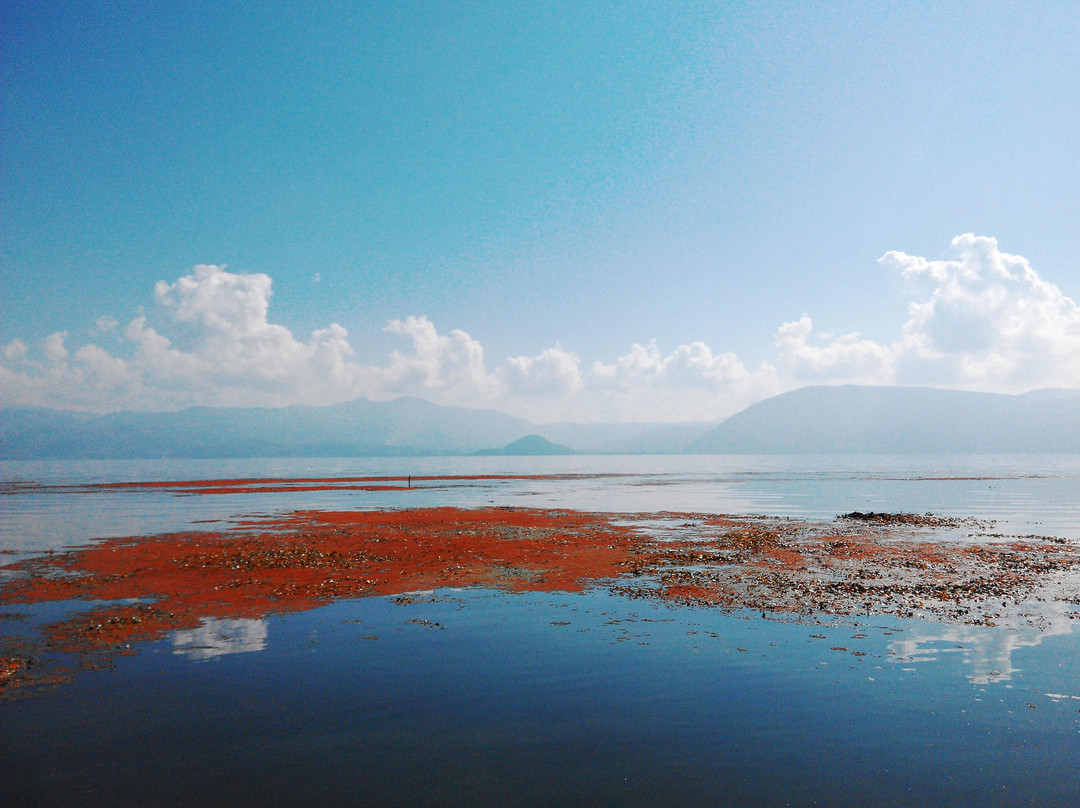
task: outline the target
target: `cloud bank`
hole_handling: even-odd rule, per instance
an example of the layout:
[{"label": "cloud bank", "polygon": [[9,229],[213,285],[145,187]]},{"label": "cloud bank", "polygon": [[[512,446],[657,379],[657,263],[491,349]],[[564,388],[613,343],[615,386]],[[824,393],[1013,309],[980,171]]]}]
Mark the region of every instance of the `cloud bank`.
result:
[{"label": "cloud bank", "polygon": [[892,250],[878,261],[897,276],[911,300],[907,308],[907,318],[897,339],[886,346],[852,333],[828,342],[815,343],[809,316],[782,325],[774,339],[781,367],[799,383],[848,382],[874,384],[924,385],[1017,394],[1038,387],[1080,387],[1080,307],[1055,285],[1042,279],[1025,258],[1000,251],[996,239],[965,234],[951,241],[957,259],[933,261]]},{"label": "cloud bank", "polygon": [[269,319],[273,280],[263,273],[240,274],[203,264],[171,283],[160,281],[154,289],[155,309],[123,323],[111,315],[100,316],[88,333],[95,339],[76,345],[67,330],[51,334],[33,344],[17,338],[0,349],[0,403],[102,411],[122,409],[176,409],[191,405],[252,406],[331,403],[362,396],[378,399],[414,394],[438,403],[500,408],[535,420],[706,420],[725,416],[765,397],[803,385],[824,383],[913,384],[1002,392],[1021,392],[1042,386],[1080,387],[1080,308],[1055,285],[1042,279],[1023,257],[1000,252],[996,239],[965,234],[952,241],[956,259],[933,261],[891,250],[879,262],[898,278],[908,300],[906,321],[896,339],[885,345],[852,333],[835,338],[818,338],[809,315],[781,324],[774,334],[775,358],[750,369],[735,353],[719,351],[697,340],[664,353],[655,342],[631,345],[623,355],[584,367],[580,355],[556,345],[535,356],[514,356],[490,366],[480,342],[459,328],[442,334],[427,317],[412,315],[386,323],[385,330],[403,343],[381,366],[358,363],[346,329],[334,322],[302,339]]}]

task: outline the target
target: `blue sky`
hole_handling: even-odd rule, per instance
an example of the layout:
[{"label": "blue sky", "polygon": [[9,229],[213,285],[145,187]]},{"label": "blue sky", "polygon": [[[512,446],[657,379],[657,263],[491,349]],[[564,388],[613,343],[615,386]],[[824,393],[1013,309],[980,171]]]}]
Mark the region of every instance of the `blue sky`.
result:
[{"label": "blue sky", "polygon": [[774,392],[814,383],[919,384],[1007,392],[1080,383],[1080,124],[1080,7],[1073,3],[327,3],[314,10],[292,4],[7,2],[2,6],[0,402],[99,410],[217,404],[290,404],[412,394],[443,403],[496,407],[539,420],[715,419]]}]

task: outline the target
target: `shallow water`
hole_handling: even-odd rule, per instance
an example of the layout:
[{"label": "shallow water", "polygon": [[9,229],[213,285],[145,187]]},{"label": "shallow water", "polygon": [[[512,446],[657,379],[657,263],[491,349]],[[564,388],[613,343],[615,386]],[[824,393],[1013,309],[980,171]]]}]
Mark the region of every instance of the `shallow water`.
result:
[{"label": "shallow water", "polygon": [[193,654],[190,636],[154,643],[107,671],[84,671],[74,683],[34,699],[5,703],[0,718],[3,804],[110,805],[552,805],[1073,805],[1080,788],[1075,762],[1080,751],[1080,670],[1074,637],[1058,635],[1013,653],[1010,673],[990,685],[978,664],[987,630],[933,639],[925,626],[899,620],[843,621],[817,626],[626,602],[608,595],[509,595],[478,591],[439,591],[427,602],[401,605],[386,597],[341,603],[298,615],[264,618],[255,643],[221,641],[213,654]]},{"label": "shallow water", "polygon": [[[305,611],[230,618],[214,617],[113,658],[105,669],[86,669],[30,698],[0,702],[0,804],[7,805],[911,805],[1076,805],[1080,799],[1080,621],[1060,612],[1041,623],[977,626],[890,617],[777,616],[628,599],[601,586],[580,593],[445,589],[403,597],[350,598]],[[1075,458],[582,458],[578,457],[48,464],[3,464],[4,479],[66,485],[123,480],[480,473],[615,475],[566,479],[418,483],[399,491],[338,491],[180,496],[168,490],[9,489],[0,502],[4,550],[37,553],[102,537],[221,527],[245,514],[317,509],[505,505],[639,513],[665,510],[826,518],[852,510],[928,512],[996,520],[1000,532],[1078,537],[1080,465]],[[0,637],[21,638],[87,605],[68,602],[3,606]]]},{"label": "shallow water", "polygon": [[[1014,535],[1038,534],[1080,539],[1080,455],[909,456],[884,455],[698,456],[640,456],[355,458],[123,461],[8,461],[0,463],[0,532],[3,550],[37,553],[104,537],[158,533],[250,513],[274,512],[283,509],[365,509],[455,505],[463,507],[494,505],[564,508],[609,512],[647,512],[666,511],[768,515],[823,519],[854,511],[911,512],[993,520],[999,532]],[[44,491],[23,487],[27,484],[70,486],[127,481],[320,477],[483,474],[583,475],[566,479],[470,481],[417,484],[405,491],[327,491],[291,493],[287,504],[275,494],[236,494],[213,496],[179,496],[168,490],[95,490],[92,495],[53,489]]]}]

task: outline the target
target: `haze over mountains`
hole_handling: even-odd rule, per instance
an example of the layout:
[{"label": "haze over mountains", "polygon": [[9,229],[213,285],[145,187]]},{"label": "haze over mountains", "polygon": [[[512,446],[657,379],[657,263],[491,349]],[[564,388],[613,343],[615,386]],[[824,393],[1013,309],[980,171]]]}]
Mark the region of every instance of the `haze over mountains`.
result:
[{"label": "haze over mountains", "polygon": [[418,398],[404,397],[386,403],[360,399],[326,407],[294,406],[283,408],[191,408],[176,412],[122,412],[100,415],[44,409],[9,408],[0,411],[0,459],[59,458],[265,457],[462,455],[506,447],[524,436],[539,435],[545,440],[584,453],[676,452],[691,440],[705,433],[713,424],[553,424],[540,427],[502,412],[435,405]]},{"label": "haze over mountains", "polygon": [[127,412],[98,415],[43,409],[10,408],[0,411],[0,459],[460,455],[496,451],[509,454],[551,453],[551,444],[579,453],[611,454],[626,453],[1080,453],[1080,390],[1043,390],[1016,396],[920,388],[841,386],[804,388],[759,402],[720,423],[640,424],[535,424],[497,411],[440,406],[412,397],[381,403],[363,399],[325,407],[249,408],[193,408],[173,413]]},{"label": "haze over mountains", "polygon": [[738,413],[684,447],[687,452],[737,454],[764,453],[1073,453],[1080,452],[1080,390],[1040,390],[1017,396],[914,387],[864,387],[862,386],[808,387],[763,400]]}]

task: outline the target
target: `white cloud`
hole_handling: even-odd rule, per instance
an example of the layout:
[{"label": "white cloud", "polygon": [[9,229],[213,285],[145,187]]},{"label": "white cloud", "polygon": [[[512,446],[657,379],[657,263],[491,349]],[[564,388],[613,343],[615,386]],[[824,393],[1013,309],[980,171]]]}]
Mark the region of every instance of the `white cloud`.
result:
[{"label": "white cloud", "polygon": [[712,418],[729,413],[757,398],[780,391],[774,371],[766,365],[751,374],[733,353],[715,353],[701,341],[681,346],[663,357],[655,344],[635,344],[612,364],[596,363],[591,372],[583,372],[579,355],[556,346],[533,356],[511,356],[492,370],[486,364],[482,343],[460,328],[442,334],[424,315],[389,321],[384,330],[407,340],[407,349],[393,351],[384,365],[358,364],[346,330],[336,323],[313,332],[307,341],[298,340],[289,329],[268,320],[272,283],[267,275],[230,273],[221,267],[201,265],[172,283],[160,282],[155,286],[156,312],[135,317],[120,329],[113,318],[98,318],[98,332],[117,332],[124,342],[116,353],[90,342],[68,352],[66,332],[53,333],[40,344],[36,360],[18,339],[4,347],[4,402],[101,410],[124,408],[178,408],[194,404],[268,406],[296,403],[328,403],[364,396],[382,399],[404,394],[418,395],[438,403],[504,408],[541,421],[586,418],[606,420]]},{"label": "white cloud", "polygon": [[[175,408],[196,404],[227,405],[274,405],[294,403],[323,403],[361,395],[364,370],[348,360],[352,353],[345,330],[337,324],[313,332],[308,342],[298,341],[287,328],[267,321],[272,279],[262,274],[244,275],[226,272],[222,267],[202,265],[173,283],[158,282],[154,293],[164,320],[155,327],[144,314],[134,318],[122,330],[122,355],[115,355],[94,344],[85,344],[70,354],[66,346],[67,332],[53,333],[43,341],[40,354],[46,361],[35,360],[19,340],[7,345],[4,402],[91,409],[142,408]],[[119,322],[104,316],[96,322],[100,332],[113,331]],[[179,329],[182,346],[165,333]]]},{"label": "white cloud", "polygon": [[358,369],[347,359],[353,354],[345,329],[336,323],[313,332],[307,342],[298,341],[289,329],[267,321],[272,280],[264,274],[236,275],[216,266],[202,265],[172,284],[158,282],[154,292],[159,304],[171,314],[174,322],[194,325],[188,349],[176,348],[169,339],[148,325],[146,317],[135,318],[124,332],[136,348],[135,363],[144,377],[169,385],[181,385],[195,390],[200,383],[221,393],[222,403],[238,403],[249,397],[264,403],[318,403],[352,394],[359,380]]},{"label": "white cloud", "polygon": [[25,342],[19,339],[14,339],[3,347],[3,357],[9,361],[14,361],[24,358],[28,352],[28,347]]},{"label": "white cloud", "polygon": [[390,365],[379,373],[381,386],[388,391],[407,393],[430,393],[455,389],[468,395],[496,393],[497,381],[486,371],[481,344],[464,331],[453,329],[449,335],[440,335],[432,322],[425,317],[410,316],[403,320],[393,320],[384,328],[387,332],[404,336],[412,342],[411,353],[392,352]]},{"label": "white cloud", "polygon": [[255,652],[265,650],[268,633],[268,627],[265,619],[239,618],[219,618],[205,617],[200,619],[200,625],[193,629],[179,630],[172,632],[173,653],[184,655],[196,660],[205,660],[228,654]]},{"label": "white cloud", "polygon": [[109,336],[110,350],[88,341],[78,346],[66,331],[58,331],[32,344],[15,338],[0,349],[0,402],[82,409],[173,409],[195,404],[269,406],[297,403],[326,404],[362,396],[381,399],[412,393],[438,403],[500,408],[536,420],[705,420],[725,416],[759,399],[808,383],[918,384],[1013,392],[1045,386],[1080,387],[1080,307],[1032,269],[1024,258],[1000,252],[996,241],[967,234],[954,239],[955,260],[931,260],[898,252],[885,253],[880,263],[896,274],[907,297],[907,320],[892,342],[879,342],[852,332],[836,338],[815,332],[809,314],[780,326],[774,334],[775,360],[750,369],[735,353],[718,351],[701,341],[687,342],[664,354],[656,342],[634,343],[622,356],[584,366],[580,355],[556,345],[533,356],[511,356],[489,369],[481,342],[459,328],[442,334],[426,316],[390,320],[384,329],[407,343],[380,364],[360,364],[345,328],[336,323],[314,330],[305,341],[269,319],[272,282],[265,274],[239,274],[203,264],[171,283],[159,282],[154,289],[157,306],[122,325],[113,317],[99,317],[93,332]]},{"label": "white cloud", "polygon": [[1041,279],[1025,258],[1000,252],[996,239],[965,234],[954,239],[951,245],[961,254],[957,261],[932,261],[898,252],[888,252],[880,260],[910,282],[933,281],[929,296],[911,303],[902,338],[895,349],[898,357],[900,381],[918,377],[924,368],[953,378],[956,385],[1017,392],[1039,386],[1080,386],[1080,308],[1055,285]]},{"label": "white cloud", "polygon": [[[443,403],[477,404],[495,398],[501,389],[497,377],[485,369],[482,345],[462,330],[440,335],[426,317],[390,321],[386,329],[411,341],[411,350],[393,352],[386,367],[357,364],[346,330],[336,322],[312,332],[306,341],[297,339],[289,329],[268,320],[272,283],[268,275],[231,273],[219,266],[201,265],[172,283],[159,282],[154,289],[158,306],[153,326],[149,315],[140,314],[119,331],[124,341],[116,354],[90,342],[69,353],[66,343],[68,332],[55,332],[41,342],[35,359],[23,341],[15,340],[4,347],[2,402],[96,410],[127,408],[173,409],[195,404],[269,406],[297,403],[324,404],[363,396],[386,398],[406,393],[421,395]],[[98,318],[98,331],[114,331],[113,318]]]},{"label": "white cloud", "polygon": [[694,342],[688,345],[681,345],[665,360],[664,373],[673,383],[684,386],[703,387],[708,389],[747,382],[751,376],[744,365],[734,353],[714,354],[708,346],[701,342]]},{"label": "white cloud", "polygon": [[556,346],[545,350],[535,357],[518,356],[508,358],[501,374],[502,381],[512,393],[547,395],[574,395],[582,389],[582,377],[579,357]]},{"label": "white cloud", "polygon": [[194,268],[194,274],[181,277],[173,285],[160,280],[155,287],[155,296],[159,303],[172,309],[175,319],[179,321],[198,321],[211,330],[237,336],[256,335],[268,328],[285,330],[278,326],[268,326],[267,319],[272,280],[266,274],[238,274],[226,272],[224,267],[209,265],[199,265]]},{"label": "white cloud", "polygon": [[598,382],[611,388],[630,389],[643,384],[664,384],[676,387],[697,387],[707,389],[715,389],[749,380],[752,376],[734,353],[714,354],[707,344],[699,342],[678,346],[672,354],[663,357],[654,339],[646,346],[634,343],[628,352],[611,364],[595,362],[592,375]]},{"label": "white cloud", "polygon": [[826,344],[812,344],[811,339],[813,329],[811,318],[804,314],[799,320],[782,324],[774,338],[774,343],[780,353],[780,365],[796,377],[811,377],[819,381],[857,383],[878,383],[891,375],[892,353],[889,348],[863,338],[856,332],[839,337]]},{"label": "white cloud", "polygon": [[647,345],[633,344],[628,352],[609,364],[595,362],[587,386],[597,403],[593,408],[594,416],[607,420],[707,420],[729,415],[757,400],[784,391],[774,367],[765,362],[753,373],[732,353],[716,354],[703,342],[680,345],[669,355],[663,356],[654,340]]},{"label": "white cloud", "polygon": [[85,368],[90,376],[106,383],[116,384],[124,381],[128,374],[128,365],[124,360],[113,356],[95,344],[87,344],[80,347],[73,356],[73,360]]},{"label": "white cloud", "polygon": [[1080,308],[1055,285],[1043,280],[1023,257],[1001,252],[995,239],[967,234],[956,237],[951,245],[960,255],[954,260],[932,260],[895,251],[887,252],[879,262],[896,273],[911,297],[908,318],[896,340],[886,346],[853,333],[827,343],[811,343],[812,322],[808,316],[780,327],[775,338],[781,365],[797,383],[845,381],[884,384],[920,384],[1003,392],[1020,392],[1045,386],[1080,387]]},{"label": "white cloud", "polygon": [[55,332],[51,334],[44,340],[43,345],[44,355],[48,361],[56,363],[61,362],[67,358],[69,353],[65,346],[65,342],[67,335],[67,331],[62,332]]}]

